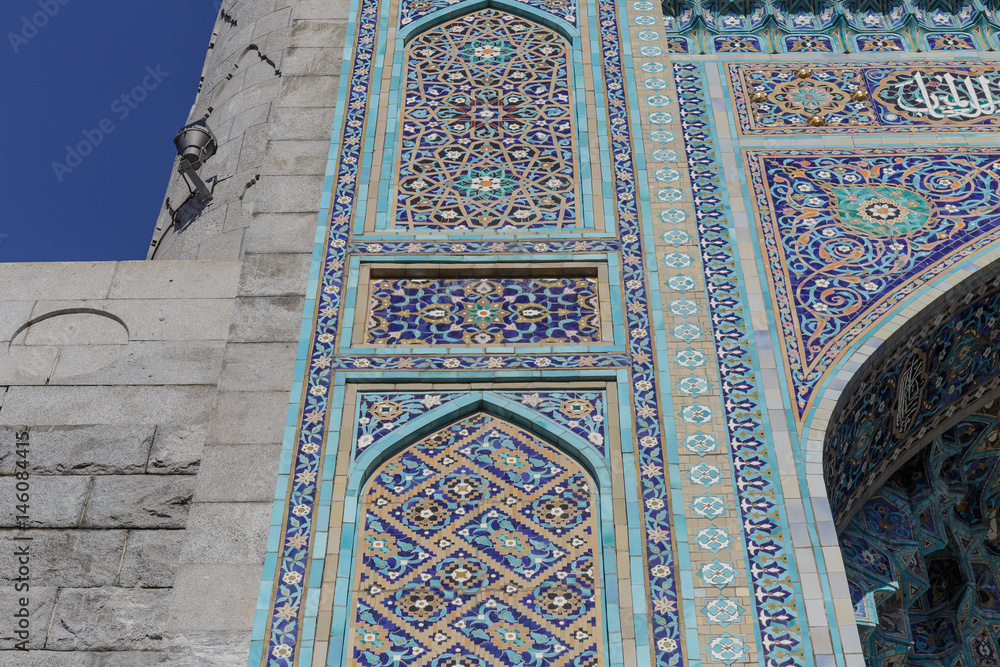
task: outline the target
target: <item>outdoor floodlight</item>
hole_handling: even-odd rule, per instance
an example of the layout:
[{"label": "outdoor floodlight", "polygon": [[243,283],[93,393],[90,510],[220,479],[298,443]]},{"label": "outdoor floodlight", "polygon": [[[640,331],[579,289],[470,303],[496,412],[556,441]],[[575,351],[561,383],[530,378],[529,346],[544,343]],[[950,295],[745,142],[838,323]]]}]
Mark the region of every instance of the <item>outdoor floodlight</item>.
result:
[{"label": "outdoor floodlight", "polygon": [[179,172],[186,176],[206,201],[211,201],[213,197],[212,191],[197,173],[202,165],[215,154],[218,145],[215,136],[204,120],[198,120],[181,129],[175,137],[174,142],[180,157]]}]

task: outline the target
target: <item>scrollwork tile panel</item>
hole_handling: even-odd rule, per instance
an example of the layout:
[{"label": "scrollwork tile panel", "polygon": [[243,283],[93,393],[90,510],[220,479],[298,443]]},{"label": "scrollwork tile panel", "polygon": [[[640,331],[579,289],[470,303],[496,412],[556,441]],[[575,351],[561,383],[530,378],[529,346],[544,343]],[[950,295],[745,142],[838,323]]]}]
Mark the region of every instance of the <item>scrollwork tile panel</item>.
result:
[{"label": "scrollwork tile panel", "polygon": [[591,343],[602,340],[597,279],[588,277],[561,278],[443,278],[439,279],[377,278],[372,280],[369,313],[363,342],[368,344],[409,346],[434,345],[574,344]]},{"label": "scrollwork tile panel", "polygon": [[822,150],[749,150],[745,152],[765,253],[764,258],[794,399],[796,419],[803,421],[818,388],[852,343],[916,291],[964,259],[1000,239],[1000,153],[996,149],[964,147],[958,150],[937,148]]},{"label": "scrollwork tile panel", "polygon": [[[980,132],[996,132],[1000,124],[1000,62],[966,61],[904,61],[865,65],[855,62],[822,62],[811,68],[809,76],[800,79],[801,63],[729,63],[725,68],[734,97],[740,133],[746,135],[830,134]],[[814,114],[822,115],[826,124],[818,127],[807,126],[807,118]],[[754,93],[766,95],[766,100],[755,102],[749,98]]]}]

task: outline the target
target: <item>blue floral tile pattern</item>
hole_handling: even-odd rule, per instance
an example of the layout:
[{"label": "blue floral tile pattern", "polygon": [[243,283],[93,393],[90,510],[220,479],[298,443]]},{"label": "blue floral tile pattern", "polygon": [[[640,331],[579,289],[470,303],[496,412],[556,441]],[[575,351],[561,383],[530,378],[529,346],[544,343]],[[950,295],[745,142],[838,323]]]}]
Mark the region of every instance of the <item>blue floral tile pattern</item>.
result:
[{"label": "blue floral tile pattern", "polygon": [[[824,134],[995,132],[1000,124],[1000,105],[995,97],[1000,81],[1000,71],[990,64],[979,61],[899,61],[865,65],[854,62],[825,62],[812,68],[808,79],[795,76],[800,65],[793,63],[733,63],[727,65],[727,74],[736,104],[739,131],[743,136],[800,134],[805,131]],[[807,126],[806,119],[816,113],[823,115],[825,125],[818,127]],[[766,101],[752,102],[749,96],[754,93],[765,93]],[[860,98],[851,97],[856,90],[866,94]]]},{"label": "blue floral tile pattern", "polygon": [[807,150],[750,150],[746,156],[766,255],[767,277],[771,287],[798,420],[803,421],[819,386],[844,353],[846,348],[912,294],[963,259],[1000,239],[1000,184],[997,179],[1000,151],[987,148],[964,148],[960,151],[936,148]]},{"label": "blue floral tile pattern", "polygon": [[[442,10],[453,8],[459,0],[401,0],[399,12],[400,26],[405,27],[414,21]],[[577,25],[577,11],[576,0],[517,0],[542,12],[563,20],[573,26]]]},{"label": "blue floral tile pattern", "polygon": [[456,355],[427,356],[423,355],[391,356],[339,356],[334,359],[322,356],[315,361],[321,369],[331,368],[335,370],[445,369],[480,370],[568,368],[578,369],[591,368],[615,368],[628,367],[627,355],[613,353],[601,355],[585,354],[581,355],[561,354],[527,354],[519,356],[495,354],[470,356]]},{"label": "blue floral tile pattern", "polygon": [[348,634],[350,662],[359,667],[414,667],[433,655],[437,665],[472,664],[531,667],[573,665],[598,667],[603,664],[603,627],[598,583],[596,518],[592,510],[596,488],[571,458],[513,425],[480,413],[432,434],[384,463],[369,481],[362,500],[361,560],[356,569],[351,623]]},{"label": "blue floral tile pattern", "polygon": [[[594,447],[601,455],[605,454],[607,434],[606,413],[606,400],[603,392],[535,392],[497,391],[492,393],[511,399],[567,428]],[[464,396],[464,393],[453,392],[409,393],[379,393],[364,392],[359,395],[355,455],[359,456],[385,436],[414,418]]]},{"label": "blue floral tile pattern", "polygon": [[348,243],[342,240],[335,240],[333,247],[338,249],[346,248],[351,254],[378,255],[407,254],[411,255],[432,254],[455,255],[467,255],[509,253],[521,253],[529,255],[541,255],[571,253],[604,253],[618,251],[622,247],[618,239],[585,239],[569,240],[547,239],[543,241],[512,241],[508,240],[484,241],[408,241],[404,242],[394,241],[362,242]]},{"label": "blue floral tile pattern", "polygon": [[373,281],[364,343],[389,345],[483,345],[596,342],[601,339],[600,311],[596,278],[575,278],[432,279],[380,278]]},{"label": "blue floral tile pattern", "polygon": [[[654,352],[655,339],[644,259],[643,227],[639,218],[639,200],[624,57],[616,4],[598,2],[594,29],[594,53],[602,53],[601,103],[608,125],[607,155],[613,164],[605,181],[612,207],[605,209],[617,232],[617,239],[478,240],[356,241],[351,239],[358,185],[364,177],[365,135],[372,93],[373,64],[380,38],[378,0],[361,0],[353,14],[352,58],[341,84],[346,98],[337,106],[344,118],[334,139],[336,150],[325,199],[331,208],[326,243],[321,255],[311,340],[303,341],[307,360],[295,437],[289,445],[290,474],[286,510],[275,522],[276,546],[273,591],[254,636],[267,667],[290,667],[300,655],[310,656],[312,640],[304,637],[303,618],[310,618],[305,599],[315,518],[318,513],[320,461],[333,459],[334,452],[325,451],[327,418],[338,412],[333,388],[346,379],[343,371],[418,370],[456,372],[468,370],[623,369],[633,409],[630,425],[633,441],[622,445],[635,452],[642,513],[648,617],[637,609],[637,619],[648,619],[656,666],[674,667],[682,663],[669,488],[665,478],[665,442]],[[359,256],[420,255],[465,256],[501,253],[524,253],[527,260],[574,252],[621,252],[625,352],[594,354],[397,355],[357,356],[338,354],[336,343],[345,292],[345,269],[352,253]],[[398,649],[402,657],[425,651],[416,637],[400,628]],[[661,201],[678,202],[684,194],[676,188],[663,188],[655,194]],[[376,631],[357,641],[395,641]]]},{"label": "blue floral tile pattern", "polygon": [[411,229],[477,229],[554,228],[577,225],[576,158],[568,77],[568,44],[560,34],[509,13],[487,8],[444,23],[418,35],[407,47],[395,227]]}]

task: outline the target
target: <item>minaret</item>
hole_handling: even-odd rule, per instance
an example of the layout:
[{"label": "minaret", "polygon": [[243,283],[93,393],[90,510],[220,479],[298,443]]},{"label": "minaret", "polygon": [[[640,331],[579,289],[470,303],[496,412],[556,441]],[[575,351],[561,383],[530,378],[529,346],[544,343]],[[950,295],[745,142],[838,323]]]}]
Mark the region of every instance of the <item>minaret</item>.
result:
[{"label": "minaret", "polygon": [[[339,72],[344,26],[345,8],[339,3],[304,3],[291,0],[225,0],[222,4],[211,38],[197,94],[187,122],[203,121],[214,132],[219,150],[198,172],[213,193],[211,203],[197,195],[189,180],[176,170],[172,173],[147,254],[150,259],[238,259],[244,255],[248,227],[255,212],[290,212],[274,200],[263,202],[281,190],[283,200],[300,194],[314,209],[319,199],[305,197],[306,191],[284,183],[279,189],[273,177],[301,176],[314,171],[321,173],[325,153],[317,146],[305,147],[301,141],[328,141],[335,99],[336,76]],[[278,152],[268,157],[271,146]]]}]

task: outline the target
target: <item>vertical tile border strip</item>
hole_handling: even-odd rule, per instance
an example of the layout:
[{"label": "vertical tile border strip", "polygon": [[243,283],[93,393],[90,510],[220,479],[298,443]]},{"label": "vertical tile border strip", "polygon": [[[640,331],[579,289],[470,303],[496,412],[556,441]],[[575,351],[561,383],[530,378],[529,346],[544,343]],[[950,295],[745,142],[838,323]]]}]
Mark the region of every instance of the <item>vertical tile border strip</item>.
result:
[{"label": "vertical tile border strip", "polygon": [[[289,667],[311,657],[314,636],[301,625],[306,606],[316,602],[303,596],[307,584],[314,585],[321,568],[309,572],[310,554],[316,540],[316,526],[330,520],[320,503],[319,473],[328,419],[340,409],[341,394],[331,389],[344,381],[333,377],[334,368],[368,370],[368,358],[334,359],[341,298],[345,288],[344,269],[359,172],[362,165],[368,97],[377,42],[379,0],[360,0],[360,9],[350,13],[348,31],[357,37],[345,47],[344,82],[339,97],[335,128],[343,127],[343,138],[334,137],[324,188],[317,241],[326,251],[314,254],[307,296],[318,295],[317,300],[307,299],[297,365],[292,395],[268,543],[268,549],[252,639],[250,664]],[[639,490],[642,497],[643,526],[630,531],[630,542],[645,543],[645,563],[635,563],[633,573],[646,572],[633,585],[632,599],[645,601],[647,584],[653,609],[635,610],[636,646],[641,666],[651,650],[659,667],[682,665],[669,490],[665,475],[666,460],[653,344],[654,336],[644,268],[640,198],[648,199],[644,184],[638,188],[628,103],[629,85],[619,32],[618,9],[614,0],[598,2],[598,18],[613,170],[611,176],[617,219],[622,251],[631,260],[623,263],[625,303],[624,318],[627,322],[634,435],[622,443],[623,456],[634,455],[633,446],[638,443]],[[425,360],[441,370],[478,366],[471,356],[472,363],[460,359]],[[505,368],[539,368],[543,365],[526,358],[500,361]],[[566,358],[564,366],[611,365],[601,361]],[[443,252],[468,252],[466,244],[438,244]],[[545,243],[530,248],[535,252],[549,251]],[[390,362],[382,368],[404,367]]]},{"label": "vertical tile border strip", "polygon": [[[331,147],[320,210],[317,243],[323,233],[325,251],[318,262],[315,251],[311,267],[292,398],[280,465],[277,494],[268,537],[268,550],[253,631],[249,664],[273,667],[291,667],[304,658],[311,663],[312,637],[307,648],[303,646],[304,591],[310,575],[309,566],[317,518],[319,479],[333,374],[330,365],[335,353],[333,332],[337,331],[347,243],[356,196],[359,172],[362,165],[369,92],[378,35],[379,0],[360,0],[360,7],[350,11],[347,34],[355,34],[355,40],[346,44]],[[340,138],[335,133],[342,126],[344,131]],[[306,378],[304,385],[297,378]]]},{"label": "vertical tile border strip", "polygon": [[[745,315],[748,306],[742,292],[735,247],[730,236],[727,197],[721,178],[703,65],[676,62],[673,67],[680,114],[685,124],[684,141],[691,173],[699,241],[703,256],[722,395],[748,563],[748,573],[756,604],[757,636],[762,664],[805,665],[813,662],[801,615],[804,605],[800,586],[794,574],[793,555],[786,542],[789,537],[779,483],[771,459],[774,455],[768,443],[769,431],[757,387],[756,363]],[[842,664],[843,656],[837,656],[837,664]]]},{"label": "vertical tile border strip", "polygon": [[[619,24],[619,9],[615,0],[598,0],[598,20],[608,118],[618,230],[623,253],[622,270],[625,292],[625,312],[631,368],[634,438],[637,443],[644,530],[639,538],[645,543],[645,571],[649,589],[652,637],[647,638],[657,667],[672,667],[682,664],[682,654],[670,490],[667,478],[667,462],[654,345],[655,338],[646,275],[643,236],[645,231],[640,212],[640,195],[645,203],[646,218],[650,216],[644,173],[638,174],[633,149],[638,143],[641,151],[641,133],[633,140],[628,101],[638,100],[633,81],[625,80],[626,63],[632,61],[630,52],[623,53]],[[644,643],[636,636],[637,653]],[[630,443],[623,442],[623,455],[629,454],[626,448]],[[623,1],[622,6],[620,15],[627,16]],[[643,177],[641,189],[637,181],[638,175]],[[664,390],[669,395],[669,383]]]}]

